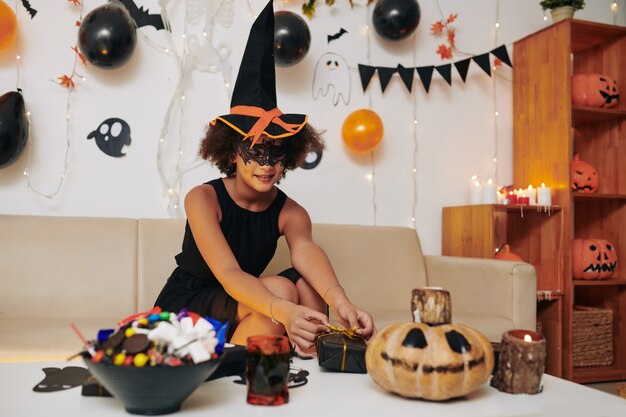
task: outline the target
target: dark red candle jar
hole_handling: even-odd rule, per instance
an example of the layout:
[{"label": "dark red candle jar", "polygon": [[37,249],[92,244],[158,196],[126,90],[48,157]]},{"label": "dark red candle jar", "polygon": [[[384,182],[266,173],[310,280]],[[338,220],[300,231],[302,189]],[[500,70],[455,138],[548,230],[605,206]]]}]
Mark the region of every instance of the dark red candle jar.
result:
[{"label": "dark red candle jar", "polygon": [[289,339],[285,336],[278,336],[260,335],[247,337],[247,364],[246,368],[247,394],[247,402],[256,405],[279,405],[287,403],[289,399],[288,386],[290,351]]}]

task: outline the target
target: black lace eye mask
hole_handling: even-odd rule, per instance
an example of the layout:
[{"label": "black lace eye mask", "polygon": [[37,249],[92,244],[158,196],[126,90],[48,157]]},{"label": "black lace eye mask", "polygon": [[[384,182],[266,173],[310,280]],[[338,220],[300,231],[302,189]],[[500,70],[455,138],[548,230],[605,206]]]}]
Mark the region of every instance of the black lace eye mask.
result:
[{"label": "black lace eye mask", "polygon": [[284,145],[276,145],[265,142],[255,144],[251,149],[248,142],[240,142],[238,151],[245,164],[247,164],[251,161],[255,161],[261,166],[267,165],[268,166],[273,166],[279,163],[284,164],[286,157],[286,150]]}]

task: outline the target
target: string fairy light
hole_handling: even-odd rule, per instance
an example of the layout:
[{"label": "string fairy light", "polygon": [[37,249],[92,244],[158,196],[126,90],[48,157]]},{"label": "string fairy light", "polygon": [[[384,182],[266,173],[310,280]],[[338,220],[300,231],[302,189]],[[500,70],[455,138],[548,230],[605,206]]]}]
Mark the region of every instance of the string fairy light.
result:
[{"label": "string fairy light", "polygon": [[[498,157],[499,129],[498,122],[499,114],[498,107],[497,84],[497,76],[492,76],[492,92],[494,115],[493,119],[494,129],[494,144],[493,155],[494,175],[493,177],[497,185],[498,182]],[[494,47],[498,45],[500,24],[499,20],[500,18],[500,0],[496,0],[495,19],[496,21],[494,25]],[[497,67],[495,64],[492,69],[494,75],[497,74]]]},{"label": "string fairy light", "polygon": [[[375,152],[373,149],[370,153],[370,173],[367,177],[372,186],[372,205],[373,225],[377,225],[377,215],[376,192],[375,162]],[[366,22],[365,27],[365,34],[367,43],[366,56],[368,65],[371,65],[371,39],[370,41],[371,32],[369,22],[370,10],[371,6],[368,2],[365,9],[366,10],[365,19]],[[371,110],[373,105],[371,89],[368,89],[368,105]]]},{"label": "string fairy light", "polygon": [[[26,178],[27,187],[33,192],[38,195],[52,200],[61,190],[69,170],[69,158],[71,146],[70,132],[71,114],[71,104],[75,86],[73,80],[76,76],[84,82],[87,78],[79,74],[76,69],[79,59],[84,60],[76,46],[71,49],[75,51],[72,71],[70,76],[65,75],[59,78],[60,81],[50,80],[56,84],[59,84],[65,87],[67,91],[66,98],[66,110],[65,114],[66,124],[66,132],[65,136],[66,140],[64,157],[63,170],[58,180],[57,185],[53,192],[47,193],[41,191],[35,187],[31,181],[31,171],[32,153],[34,146],[34,138],[31,117],[31,113],[26,105],[26,115],[28,122],[28,135],[29,141],[26,166],[23,174]],[[18,52],[16,57],[17,89],[21,92],[20,84],[21,80],[20,70],[21,58]],[[83,18],[83,13],[84,7],[81,1],[71,2],[79,8],[79,23]],[[15,4],[16,13],[18,9],[17,0]],[[16,51],[19,51],[16,38]]]},{"label": "string fairy light", "polygon": [[[186,2],[183,31],[181,35],[182,43],[182,49],[180,55],[171,30],[168,9],[169,0],[162,0],[160,13],[167,31],[167,37],[168,47],[160,45],[140,32],[140,36],[152,47],[173,58],[178,72],[178,80],[168,105],[157,143],[157,153],[156,162],[164,197],[168,200],[167,209],[171,217],[179,217],[182,213],[180,204],[182,189],[182,181],[185,174],[205,163],[196,155],[188,162],[184,164],[184,126],[186,103],[186,87],[191,70],[197,70],[205,72],[222,72],[223,82],[227,95],[231,97],[230,67],[225,58],[230,52],[229,48],[222,45],[220,51],[216,51],[210,43],[213,35],[214,20],[219,19],[222,26],[228,26],[230,21],[222,16],[218,17],[218,13],[224,5],[232,5],[232,0],[223,0],[206,4],[190,1]],[[196,36],[188,33],[188,24],[200,22],[203,12],[205,18],[204,27],[202,31],[203,44],[199,45]],[[174,140],[178,140],[173,144],[176,151],[173,172],[168,172],[164,146]],[[173,112],[178,110],[178,127],[176,131],[176,137],[170,141]],[[216,66],[211,62],[207,62],[207,54],[219,61]],[[232,14],[224,13],[231,18]]]},{"label": "string fairy light", "polygon": [[[417,94],[412,94],[412,111],[413,121],[412,125],[413,131],[413,142],[412,175],[412,188],[413,194],[411,216],[411,221],[413,226],[417,231],[417,224],[416,220],[417,216],[418,194],[417,164],[418,156],[418,142],[417,133],[418,129],[417,108]],[[413,63],[413,67],[417,67],[416,57],[417,39],[415,32],[413,35],[413,48],[412,53]]]}]

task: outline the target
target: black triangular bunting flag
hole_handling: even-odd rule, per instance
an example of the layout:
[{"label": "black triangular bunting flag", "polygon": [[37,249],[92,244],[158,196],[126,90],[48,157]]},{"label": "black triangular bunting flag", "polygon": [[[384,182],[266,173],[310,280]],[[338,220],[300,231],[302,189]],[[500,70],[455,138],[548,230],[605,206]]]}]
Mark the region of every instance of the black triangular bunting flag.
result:
[{"label": "black triangular bunting flag", "polygon": [[477,55],[472,58],[487,75],[491,76],[491,69],[490,64],[489,55],[490,54],[486,53],[485,54]]},{"label": "black triangular bunting flag", "polygon": [[510,67],[512,67],[512,63],[511,62],[505,45],[501,45],[501,46],[491,51],[492,54],[498,58],[504,63]]},{"label": "black triangular bunting flag", "polygon": [[367,66],[369,65],[358,64],[358,67],[363,90],[365,92],[376,70],[376,68],[375,67]]},{"label": "black triangular bunting flag", "polygon": [[396,68],[384,67],[377,67],[379,78],[380,83],[382,92],[384,92],[387,87],[390,80],[393,75],[396,71]]},{"label": "black triangular bunting flag", "polygon": [[433,66],[428,66],[426,67],[417,67],[416,70],[423,85],[425,89],[426,93],[428,93],[432,78],[432,75],[435,67]]},{"label": "black triangular bunting flag", "polygon": [[444,64],[446,65],[436,66],[435,68],[440,75],[444,78],[447,83],[451,86],[452,81],[451,78],[451,64]]},{"label": "black triangular bunting flag", "polygon": [[470,63],[471,63],[471,59],[467,57],[467,59],[460,61],[454,63],[455,66],[459,74],[463,81],[465,83],[466,79]]},{"label": "black triangular bunting flag", "polygon": [[413,68],[406,68],[399,64],[397,68],[398,73],[408,90],[410,92],[412,91],[413,77],[413,76],[415,69]]}]

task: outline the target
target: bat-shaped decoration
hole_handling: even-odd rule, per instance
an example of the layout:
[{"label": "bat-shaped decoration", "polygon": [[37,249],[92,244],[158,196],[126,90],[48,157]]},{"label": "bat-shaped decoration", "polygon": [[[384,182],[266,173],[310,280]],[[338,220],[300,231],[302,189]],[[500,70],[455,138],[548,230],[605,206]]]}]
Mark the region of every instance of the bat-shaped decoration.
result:
[{"label": "bat-shaped decoration", "polygon": [[138,7],[133,0],[119,0],[126,8],[137,25],[137,27],[152,26],[156,28],[156,30],[166,29],[169,31],[170,29],[165,27],[164,22],[160,14],[150,14],[148,10],[142,7]]},{"label": "bat-shaped decoration", "polygon": [[345,34],[348,33],[344,28],[341,28],[340,31],[335,34],[331,35],[327,35],[327,43],[331,43],[330,42],[338,39]]},{"label": "bat-shaped decoration", "polygon": [[34,9],[30,4],[29,0],[21,0],[22,4],[31,17],[31,19],[37,14],[37,10]]},{"label": "bat-shaped decoration", "polygon": [[83,384],[90,376],[89,370],[81,367],[69,366],[64,368],[50,367],[42,369],[46,377],[43,380],[33,387],[33,391],[38,392],[52,392],[66,390]]}]

